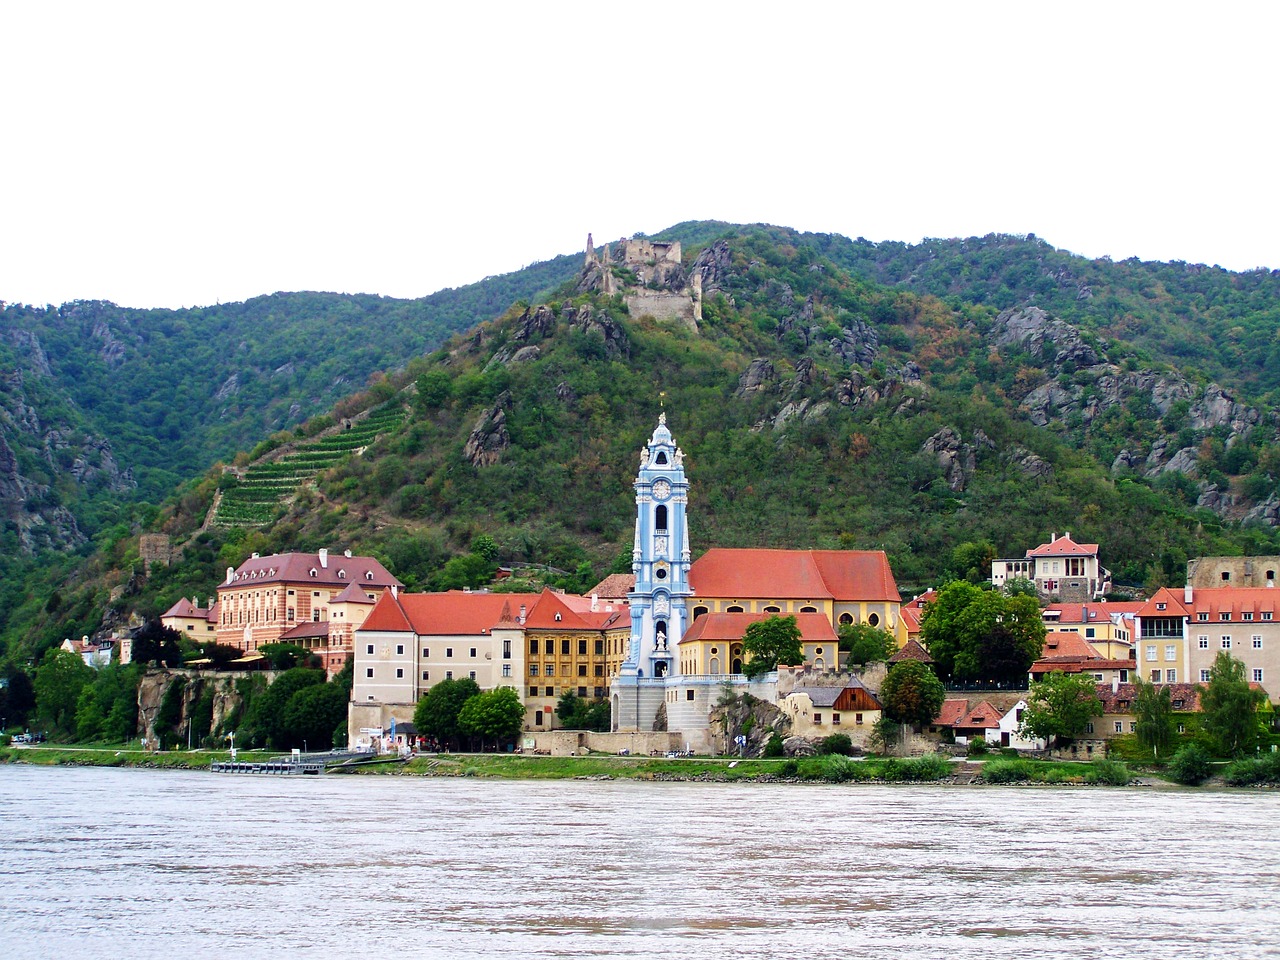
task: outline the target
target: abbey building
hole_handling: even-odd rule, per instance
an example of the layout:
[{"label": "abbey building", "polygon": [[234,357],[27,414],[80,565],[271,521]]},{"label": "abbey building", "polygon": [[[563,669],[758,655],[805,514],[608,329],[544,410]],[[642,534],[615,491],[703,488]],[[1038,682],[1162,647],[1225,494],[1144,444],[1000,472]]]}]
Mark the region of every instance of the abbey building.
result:
[{"label": "abbey building", "polygon": [[712,548],[692,563],[688,521],[689,493],[682,452],[671,436],[664,413],[641,455],[635,486],[637,511],[632,558],[634,582],[628,594],[631,628],[628,656],[612,679],[610,694],[613,729],[618,732],[679,731],[691,747],[706,743],[711,709],[725,693],[748,693],[774,703],[779,698],[777,673],[750,679],[743,673],[743,637],[749,623],[775,615],[796,615],[806,667],[817,672],[839,669],[837,626],[862,622],[890,631],[901,645],[907,639],[907,626],[901,615],[901,599],[883,551],[821,551]]}]

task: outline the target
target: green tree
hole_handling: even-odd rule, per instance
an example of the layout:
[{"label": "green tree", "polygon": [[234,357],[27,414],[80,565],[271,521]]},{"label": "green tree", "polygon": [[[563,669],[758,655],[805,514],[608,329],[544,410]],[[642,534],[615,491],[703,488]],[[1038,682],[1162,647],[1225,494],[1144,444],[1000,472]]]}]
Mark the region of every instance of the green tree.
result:
[{"label": "green tree", "polygon": [[774,670],[780,664],[797,665],[803,663],[804,658],[796,616],[771,616],[748,625],[743,635],[743,649],[748,658],[744,666],[744,673],[749,677],[756,677]]},{"label": "green tree", "polygon": [[1173,715],[1171,689],[1167,686],[1151,684],[1136,677],[1135,684],[1134,712],[1136,717],[1136,736],[1139,743],[1151,750],[1154,758],[1169,753],[1176,736],[1176,726]]},{"label": "green tree", "polygon": [[295,643],[283,642],[262,644],[259,649],[268,660],[273,670],[286,671],[297,666],[306,666],[310,659],[310,653],[303,647]]},{"label": "green tree", "polygon": [[35,691],[30,675],[15,666],[10,665],[4,672],[4,682],[0,684],[0,718],[6,728],[23,727],[36,705]]},{"label": "green tree", "polygon": [[331,682],[302,687],[293,694],[285,706],[282,718],[282,747],[303,747],[309,750],[326,750],[335,745],[333,740],[336,729],[347,714],[348,695],[340,685]]},{"label": "green tree", "polygon": [[421,735],[433,737],[443,745],[456,745],[460,734],[458,723],[459,713],[466,702],[481,692],[478,683],[468,678],[458,679],[448,678],[437,683],[418,701],[414,713],[414,724]]},{"label": "green tree", "polygon": [[964,542],[952,549],[950,568],[953,575],[974,584],[978,584],[990,579],[992,562],[998,555],[997,548],[988,540],[973,542]]},{"label": "green tree", "polygon": [[896,648],[896,642],[892,634],[885,630],[874,627],[864,623],[842,625],[839,629],[839,648],[846,652],[848,663],[860,667],[870,663],[885,661],[893,654]]},{"label": "green tree", "polygon": [[433,589],[440,591],[480,587],[490,582],[497,568],[496,564],[477,552],[460,556],[456,556],[447,561],[442,569],[431,578]]},{"label": "green tree", "polygon": [[916,726],[929,723],[938,716],[946,695],[944,685],[927,665],[918,661],[905,660],[891,666],[881,687],[879,696],[883,709],[883,717],[897,724]]},{"label": "green tree", "polygon": [[182,635],[177,631],[162,625],[159,620],[150,620],[134,636],[132,648],[132,662],[144,664],[155,662],[168,666],[179,666],[183,661],[181,647]]},{"label": "green tree", "polygon": [[36,671],[34,686],[36,701],[36,714],[38,722],[64,735],[74,733],[76,713],[82,691],[94,678],[94,672],[79,655],[58,647],[48,650]]},{"label": "green tree", "polygon": [[466,734],[484,739],[492,737],[496,746],[516,736],[523,726],[525,710],[515,690],[510,687],[500,687],[490,691],[481,693],[469,699],[458,714],[458,728]]},{"label": "green tree", "polygon": [[921,621],[921,639],[936,662],[941,675],[970,679],[980,678],[1008,682],[1021,680],[1042,651],[1045,631],[1038,603],[1030,596],[1006,596],[998,592],[985,590],[964,581],[952,581],[944,586],[933,601],[926,606]]},{"label": "green tree", "polygon": [[1102,704],[1097,692],[1096,680],[1090,675],[1069,675],[1056,671],[1031,685],[1027,707],[1023,714],[1022,729],[1024,736],[1045,740],[1050,746],[1068,744],[1085,732],[1091,719],[1102,715]]},{"label": "green tree", "polygon": [[566,689],[559,698],[555,712],[562,728],[566,729],[587,730],[606,733],[610,728],[611,719],[608,701],[603,699],[588,700],[580,697],[571,689]]},{"label": "green tree", "polygon": [[278,675],[265,692],[255,698],[249,708],[245,720],[243,734],[247,744],[259,743],[282,749],[288,743],[284,715],[287,704],[297,692],[304,688],[325,683],[325,674],[323,670],[295,667]]},{"label": "green tree", "polygon": [[1262,691],[1251,689],[1245,677],[1245,665],[1225,651],[1219,651],[1210,670],[1209,682],[1201,692],[1202,724],[1224,755],[1239,756],[1253,749],[1262,731],[1258,716],[1258,709],[1266,698]]}]

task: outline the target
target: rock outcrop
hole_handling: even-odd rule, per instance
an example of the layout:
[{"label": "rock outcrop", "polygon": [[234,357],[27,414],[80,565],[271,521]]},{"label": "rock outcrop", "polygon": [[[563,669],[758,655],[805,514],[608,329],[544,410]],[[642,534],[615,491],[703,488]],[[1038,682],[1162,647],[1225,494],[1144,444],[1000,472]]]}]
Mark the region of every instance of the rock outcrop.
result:
[{"label": "rock outcrop", "polygon": [[464,456],[473,465],[480,468],[493,465],[499,462],[504,451],[510,446],[511,440],[505,421],[505,412],[510,406],[512,398],[509,392],[504,391],[497,399],[492,407],[480,415],[470,434],[464,448]]}]

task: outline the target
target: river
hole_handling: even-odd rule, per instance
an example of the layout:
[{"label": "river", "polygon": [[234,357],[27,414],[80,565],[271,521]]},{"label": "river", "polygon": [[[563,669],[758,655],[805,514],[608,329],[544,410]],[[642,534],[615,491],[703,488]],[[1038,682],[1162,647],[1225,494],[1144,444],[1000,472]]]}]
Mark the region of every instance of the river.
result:
[{"label": "river", "polygon": [[1280,957],[1280,793],[1146,789],[760,785],[343,777],[250,778],[203,773],[91,768],[38,768],[0,765],[0,958],[255,958],[296,954],[329,957],[543,957],[842,958],[1232,958]]}]

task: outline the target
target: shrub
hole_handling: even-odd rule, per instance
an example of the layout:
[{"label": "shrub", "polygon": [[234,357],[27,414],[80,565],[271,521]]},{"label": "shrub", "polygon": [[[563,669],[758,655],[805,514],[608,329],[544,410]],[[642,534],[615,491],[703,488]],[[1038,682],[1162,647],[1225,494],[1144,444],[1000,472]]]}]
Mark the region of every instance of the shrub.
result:
[{"label": "shrub", "polygon": [[798,762],[794,759],[788,759],[779,766],[778,774],[782,777],[791,778],[797,776],[798,772]]},{"label": "shrub", "polygon": [[819,753],[838,755],[847,757],[852,755],[853,749],[852,742],[848,734],[838,733],[826,737],[821,742],[818,748]]},{"label": "shrub", "polygon": [[982,774],[982,779],[989,783],[1011,783],[1028,781],[1033,779],[1033,762],[1025,759],[1011,759],[1001,758],[989,760],[983,765]]},{"label": "shrub", "polygon": [[761,756],[767,758],[781,757],[785,755],[784,744],[783,738],[775,731],[770,737],[764,746]]},{"label": "shrub", "polygon": [[899,778],[903,780],[917,782],[931,782],[940,780],[952,775],[952,765],[948,759],[938,754],[931,754],[907,759],[900,762]]},{"label": "shrub", "polygon": [[986,738],[976,737],[969,740],[966,752],[968,756],[982,756],[988,754],[988,746]]},{"label": "shrub", "polygon": [[1263,784],[1280,784],[1280,754],[1268,754],[1258,757],[1245,759],[1229,764],[1223,772],[1224,781],[1231,786],[1245,786]]},{"label": "shrub", "polygon": [[1188,744],[1177,751],[1170,763],[1168,769],[1169,775],[1174,782],[1185,785],[1196,786],[1208,779],[1211,773],[1211,769],[1208,756],[1202,748],[1194,744]]},{"label": "shrub", "polygon": [[1133,779],[1125,763],[1103,758],[1096,758],[1092,763],[1092,767],[1085,777],[1086,782],[1116,786],[1125,786]]}]

